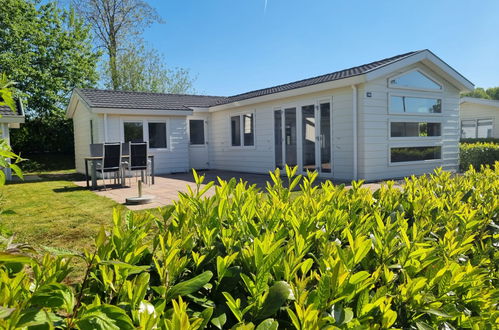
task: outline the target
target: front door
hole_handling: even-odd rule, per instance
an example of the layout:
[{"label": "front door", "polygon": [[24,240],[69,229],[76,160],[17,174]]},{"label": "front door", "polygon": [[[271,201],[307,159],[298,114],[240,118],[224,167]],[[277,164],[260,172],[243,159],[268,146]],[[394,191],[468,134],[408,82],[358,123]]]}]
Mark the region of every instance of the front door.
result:
[{"label": "front door", "polygon": [[207,136],[207,121],[203,118],[192,118],[188,120],[189,142],[189,147],[190,167],[196,169],[208,169],[209,167],[208,151]]}]

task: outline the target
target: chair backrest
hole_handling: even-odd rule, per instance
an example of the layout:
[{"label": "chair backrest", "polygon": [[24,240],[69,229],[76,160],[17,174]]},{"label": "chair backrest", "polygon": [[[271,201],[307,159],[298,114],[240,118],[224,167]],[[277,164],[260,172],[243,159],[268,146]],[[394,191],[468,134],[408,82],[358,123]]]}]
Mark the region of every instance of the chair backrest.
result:
[{"label": "chair backrest", "polygon": [[121,143],[117,142],[118,143],[105,143],[104,146],[104,153],[103,168],[104,170],[119,169],[121,165],[122,151],[121,147]]},{"label": "chair backrest", "polygon": [[90,144],[90,156],[93,157],[102,157],[104,152],[104,144],[100,143],[95,143],[97,144]]},{"label": "chair backrest", "polygon": [[147,158],[148,148],[146,142],[130,142],[129,146],[130,168],[132,170],[142,170],[147,169]]}]

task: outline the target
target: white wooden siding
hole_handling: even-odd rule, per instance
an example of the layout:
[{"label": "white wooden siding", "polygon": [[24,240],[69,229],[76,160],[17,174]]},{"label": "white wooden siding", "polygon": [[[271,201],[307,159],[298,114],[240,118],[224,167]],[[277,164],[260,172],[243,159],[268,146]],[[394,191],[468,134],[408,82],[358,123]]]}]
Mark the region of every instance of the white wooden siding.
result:
[{"label": "white wooden siding", "polygon": [[[107,120],[108,138],[108,142],[124,142],[123,127],[123,121],[142,121],[145,127],[149,121],[155,122],[164,120],[167,124],[167,149],[149,149],[149,153],[154,155],[155,163],[155,174],[165,174],[179,172],[185,172],[189,171],[189,158],[188,147],[187,124],[185,116],[130,116],[108,115]],[[103,122],[103,117],[101,117],[101,122]]]},{"label": "white wooden siding", "polygon": [[[285,99],[277,101],[258,104],[252,107],[240,107],[211,113],[210,124],[209,146],[210,168],[217,169],[257,173],[266,173],[275,169],[274,123],[274,108],[287,108],[307,103],[315,104],[316,100],[333,97],[332,108],[333,124],[332,128],[333,144],[332,162],[333,166],[333,177],[340,179],[351,179],[353,174],[352,169],[353,162],[352,107],[352,91],[350,87]],[[253,112],[255,116],[255,145],[251,147],[232,147],[230,137],[230,116],[249,112]],[[301,127],[298,122],[298,131]]]},{"label": "white wooden siding", "polygon": [[[435,168],[441,166],[446,170],[454,171],[458,169],[459,152],[458,148],[459,136],[459,91],[453,86],[422,64],[410,66],[386,76],[369,82],[359,88],[359,104],[358,129],[359,139],[358,143],[359,167],[359,177],[368,181],[408,176],[413,174],[418,175],[430,172]],[[389,102],[389,96],[391,92],[429,97],[442,98],[442,113],[437,115],[389,114],[388,110]],[[443,86],[443,92],[423,92],[403,90],[399,90],[388,88],[388,78],[417,67],[439,79]],[[389,139],[389,119],[401,121],[436,121],[442,123],[442,137],[395,139]],[[429,161],[400,164],[391,164],[389,159],[390,147],[405,146],[426,146],[429,145],[442,145],[442,160]],[[366,96],[367,91],[371,93],[371,97]]]},{"label": "white wooden siding", "polygon": [[[98,125],[98,121],[97,116],[91,113],[83,103],[78,102],[73,116],[74,138],[75,162],[75,168],[78,173],[85,173],[85,169],[84,158],[90,156],[90,151],[89,144],[91,143],[90,126],[90,120],[93,120],[94,133],[99,130],[94,126]],[[95,133],[94,136],[94,142],[99,141],[96,138]]]}]

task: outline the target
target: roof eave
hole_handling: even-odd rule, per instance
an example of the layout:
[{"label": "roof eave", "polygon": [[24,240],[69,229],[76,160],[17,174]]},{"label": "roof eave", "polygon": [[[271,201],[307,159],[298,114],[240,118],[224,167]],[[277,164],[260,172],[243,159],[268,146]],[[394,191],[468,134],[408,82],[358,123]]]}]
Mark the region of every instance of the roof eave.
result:
[{"label": "roof eave", "polygon": [[499,108],[499,100],[494,100],[478,98],[468,97],[464,97],[460,99],[460,104],[466,103],[482,105],[488,106],[495,107]]},{"label": "roof eave", "polygon": [[474,84],[468,80],[453,68],[430,51],[428,50],[423,50],[399,60],[379,68],[374,69],[366,73],[366,80],[369,81],[388,75],[395,71],[416,63],[421,62],[428,66],[439,74],[445,78],[461,92],[468,92],[474,90]]},{"label": "roof eave", "polygon": [[361,74],[355,76],[312,85],[288,90],[276,93],[255,97],[233,102],[220,105],[215,105],[210,107],[208,111],[213,112],[239,107],[247,106],[259,103],[268,102],[284,98],[325,91],[327,90],[345,87],[358,84],[365,82],[365,75]]}]

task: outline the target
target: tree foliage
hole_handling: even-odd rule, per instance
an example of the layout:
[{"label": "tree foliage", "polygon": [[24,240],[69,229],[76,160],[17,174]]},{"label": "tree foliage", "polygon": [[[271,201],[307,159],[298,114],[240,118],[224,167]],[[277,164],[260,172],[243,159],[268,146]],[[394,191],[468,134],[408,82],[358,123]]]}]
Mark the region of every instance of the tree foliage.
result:
[{"label": "tree foliage", "polygon": [[115,88],[126,91],[139,91],[163,93],[175,93],[179,94],[194,93],[193,82],[189,70],[181,68],[168,69],[161,55],[153,48],[149,48],[142,42],[135,42],[126,47],[118,53],[116,64],[116,69],[115,82],[110,74],[112,71],[108,64],[104,75],[106,88]]},{"label": "tree foliage", "polygon": [[464,96],[477,98],[490,99],[495,100],[499,100],[499,87],[493,87],[485,89],[480,87],[477,87],[474,91],[464,94]]},{"label": "tree foliage", "polygon": [[108,59],[107,66],[109,70],[110,81],[112,89],[120,89],[119,79],[119,62],[122,58],[118,52],[127,44],[133,43],[135,38],[139,37],[143,30],[155,22],[161,22],[161,19],[154,8],[149,5],[146,1],[140,0],[79,0],[74,2],[79,11],[92,28],[99,45],[105,49]]},{"label": "tree foliage", "polygon": [[90,31],[71,9],[62,9],[54,2],[42,2],[38,0],[3,0],[0,9],[0,70],[6,73],[8,77],[16,82],[16,96],[23,99],[27,116],[26,123],[19,129],[12,131],[12,146],[17,151],[58,151],[73,152],[73,135],[71,122],[65,119],[64,113],[71,91],[76,87],[93,87],[98,80],[97,65],[99,54],[93,50]]},{"label": "tree foliage", "polygon": [[42,4],[36,0],[2,0],[0,11],[0,71],[6,73],[8,77],[16,82],[16,89],[21,92],[26,101],[28,116],[61,115],[64,111],[70,93],[74,87],[89,87],[94,85],[98,79],[96,67],[99,54],[93,51],[89,31],[81,19],[77,18],[72,10],[61,9],[53,2]]}]

